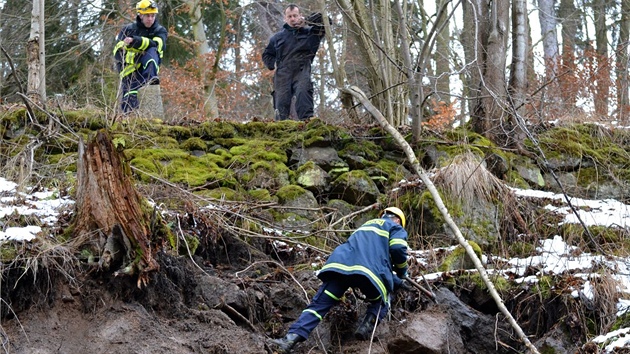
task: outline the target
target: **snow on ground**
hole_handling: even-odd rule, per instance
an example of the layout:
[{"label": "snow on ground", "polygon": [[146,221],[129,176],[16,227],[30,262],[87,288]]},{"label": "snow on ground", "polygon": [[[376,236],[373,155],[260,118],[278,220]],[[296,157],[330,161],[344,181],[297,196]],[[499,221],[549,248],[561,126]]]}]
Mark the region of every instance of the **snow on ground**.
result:
[{"label": "snow on ground", "polygon": [[75,202],[67,198],[58,198],[55,191],[36,192],[31,194],[18,193],[16,184],[0,177],[0,242],[6,240],[23,240],[30,241],[42,232],[42,228],[36,225],[32,225],[24,227],[5,227],[2,221],[6,216],[11,214],[36,216],[41,224],[45,226],[51,226],[56,223],[59,213],[59,208]]},{"label": "snow on ground", "polygon": [[[537,254],[526,258],[518,258],[503,260],[507,266],[500,270],[487,270],[494,273],[509,274],[516,277],[517,282],[535,283],[538,276],[524,276],[526,269],[534,267],[540,270],[538,275],[551,274],[560,274],[570,271],[586,280],[582,289],[575,289],[572,295],[593,299],[589,279],[593,276],[590,272],[594,265],[604,266],[612,271],[612,275],[618,282],[619,290],[627,294],[627,299],[621,299],[618,304],[619,314],[626,312],[630,307],[630,259],[626,259],[576,252],[575,247],[566,244],[559,235],[551,239],[542,240],[536,249]],[[19,215],[32,215],[38,218],[42,226],[53,226],[57,220],[60,208],[70,206],[75,202],[66,197],[60,199],[55,190],[28,194],[18,192],[16,184],[0,177],[0,242],[7,240],[16,240],[29,241],[37,237],[47,237],[45,228],[35,225],[23,227],[5,227],[3,220],[6,216],[15,213]],[[586,224],[625,228],[630,227],[630,206],[611,199],[603,200],[592,200],[572,198],[571,203],[577,210],[582,221]],[[550,203],[544,208],[564,216],[562,223],[578,223],[577,217],[566,204],[563,195],[540,191],[514,189],[515,194],[522,197],[543,198],[561,206],[555,206]],[[630,332],[630,328],[624,328],[592,339],[595,343],[605,343],[604,353],[612,353],[615,347],[630,347],[630,336],[625,336]],[[425,263],[427,255],[435,250],[415,251],[410,253],[421,263]],[[440,277],[442,273],[425,274],[428,280]]]}]

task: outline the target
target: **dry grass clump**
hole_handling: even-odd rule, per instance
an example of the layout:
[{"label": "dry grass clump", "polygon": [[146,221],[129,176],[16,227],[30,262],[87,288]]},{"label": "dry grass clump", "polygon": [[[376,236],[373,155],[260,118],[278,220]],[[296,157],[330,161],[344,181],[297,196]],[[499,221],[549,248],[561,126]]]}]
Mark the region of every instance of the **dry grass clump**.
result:
[{"label": "dry grass clump", "polygon": [[461,203],[465,210],[469,210],[477,206],[495,202],[499,198],[510,193],[509,189],[504,185],[502,181],[487,170],[482,160],[470,151],[453,158],[451,164],[444,168],[437,170],[433,179],[433,183],[437,186],[452,200]]}]

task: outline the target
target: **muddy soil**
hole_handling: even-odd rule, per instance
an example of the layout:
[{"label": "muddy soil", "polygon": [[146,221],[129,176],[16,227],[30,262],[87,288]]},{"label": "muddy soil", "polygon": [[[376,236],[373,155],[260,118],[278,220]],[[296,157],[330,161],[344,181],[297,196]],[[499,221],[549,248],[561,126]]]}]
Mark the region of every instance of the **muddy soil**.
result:
[{"label": "muddy soil", "polygon": [[[82,274],[72,282],[58,275],[49,276],[47,288],[35,290],[33,284],[22,285],[32,290],[31,305],[20,305],[29,302],[24,298],[17,306],[24,308],[3,321],[4,348],[7,353],[213,353],[265,353],[265,336],[239,325],[221,310],[208,308],[193,299],[196,279],[204,274],[190,266],[187,261],[163,257],[161,261],[162,273],[155,275],[148,287],[141,289],[129,278],[117,278],[105,275]],[[180,273],[180,278],[174,276],[174,270]],[[29,297],[23,291],[22,297]]]},{"label": "muddy soil", "polygon": [[[284,335],[289,326],[299,315],[321,283],[310,269],[297,269],[309,259],[296,259],[294,254],[285,259],[279,249],[269,252],[270,245],[261,242],[256,248],[224,235],[214,244],[203,244],[195,257],[175,256],[159,253],[156,258],[161,270],[152,274],[148,286],[139,287],[133,276],[120,276],[77,265],[64,269],[40,265],[37,272],[19,270],[5,271],[1,290],[2,342],[5,353],[121,353],[274,353],[270,340]],[[496,330],[495,318],[491,315],[485,323],[470,318],[484,318],[481,314],[469,313],[467,306],[453,302],[440,308],[416,292],[399,291],[394,299],[390,318],[377,327],[373,342],[354,339],[353,332],[365,310],[365,304],[358,295],[349,290],[341,304],[333,309],[307,341],[298,345],[293,353],[441,353],[450,351],[418,349],[417,339],[437,329],[436,336],[459,337],[462,331],[480,333],[479,323],[488,328],[489,335],[464,336],[458,345],[477,349],[458,352],[469,353],[496,347],[492,331]],[[506,337],[500,339],[514,348],[519,345]],[[461,323],[469,322],[468,329],[458,329]],[[519,352],[511,350],[494,352],[510,353]],[[452,301],[457,298],[449,291]],[[432,337],[423,341],[430,344]]]}]

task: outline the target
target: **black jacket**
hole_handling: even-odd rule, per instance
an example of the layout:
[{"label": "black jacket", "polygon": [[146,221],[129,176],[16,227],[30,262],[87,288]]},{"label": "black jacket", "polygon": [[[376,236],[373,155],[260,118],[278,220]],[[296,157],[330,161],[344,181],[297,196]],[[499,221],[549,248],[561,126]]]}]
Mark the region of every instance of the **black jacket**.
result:
[{"label": "black jacket", "polygon": [[298,68],[302,66],[306,63],[310,64],[313,60],[318,50],[320,42],[323,37],[323,32],[312,26],[307,26],[296,28],[291,27],[285,23],[282,30],[273,35],[262,55],[263,62],[267,68],[271,70],[285,67]]}]

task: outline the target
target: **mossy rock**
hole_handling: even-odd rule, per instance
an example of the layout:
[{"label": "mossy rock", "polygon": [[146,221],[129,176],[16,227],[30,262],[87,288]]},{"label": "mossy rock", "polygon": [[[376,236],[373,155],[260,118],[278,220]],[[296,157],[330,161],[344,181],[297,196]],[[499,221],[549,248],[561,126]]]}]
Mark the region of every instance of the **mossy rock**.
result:
[{"label": "mossy rock", "polygon": [[322,147],[331,146],[340,141],[351,138],[353,136],[340,127],[327,124],[319,119],[311,119],[307,124],[303,139],[303,147],[314,147],[318,146]]},{"label": "mossy rock", "polygon": [[239,184],[235,177],[233,171],[221,168],[215,165],[209,165],[204,163],[197,158],[191,158],[189,159],[179,159],[173,161],[164,167],[165,174],[169,181],[176,183],[182,183],[190,187],[195,187],[204,186],[208,188],[221,186],[226,187],[235,187]]},{"label": "mossy rock", "polygon": [[278,203],[285,207],[280,210],[296,214],[305,217],[314,217],[317,213],[310,209],[317,209],[319,205],[313,194],[309,191],[297,185],[288,185],[279,189],[276,193],[276,197],[278,198]]},{"label": "mossy rock", "polygon": [[159,135],[164,136],[168,136],[180,141],[186,140],[193,137],[193,132],[190,127],[178,126],[162,126]]},{"label": "mossy rock", "polygon": [[222,122],[205,122],[196,127],[192,131],[194,136],[199,137],[206,140],[215,140],[219,138],[232,138],[237,136],[237,131],[233,123],[226,122],[220,121]]},{"label": "mossy rock", "polygon": [[[469,269],[475,269],[475,266],[472,260],[471,260],[463,246],[458,245],[443,261],[438,268],[440,271],[445,272],[454,270]],[[478,258],[481,259],[482,255],[482,251],[479,245],[473,241],[468,241],[468,243],[473,249]]]},{"label": "mossy rock", "polygon": [[181,143],[181,149],[187,151],[194,151],[196,150],[201,151],[205,151],[209,148],[208,147],[205,141],[198,137],[193,137],[188,139]]},{"label": "mossy rock", "polygon": [[381,159],[373,165],[365,169],[365,170],[374,181],[384,189],[389,187],[401,181],[410,178],[412,174],[404,165],[391,160]]},{"label": "mossy rock", "polygon": [[361,205],[366,206],[376,202],[380,193],[378,187],[366,172],[362,170],[353,170],[343,174],[331,183],[331,193],[335,198],[342,199],[354,205]]},{"label": "mossy rock", "polygon": [[265,189],[254,189],[246,191],[251,198],[252,199],[257,202],[277,202],[277,198],[272,196],[269,190]]},{"label": "mossy rock", "polygon": [[[273,218],[275,223],[283,229],[290,230],[311,231],[313,227],[312,219],[296,213],[283,210],[278,211],[272,211]],[[291,237],[291,233],[288,233],[285,235]],[[302,238],[303,234],[298,234],[294,236],[301,236]]]},{"label": "mossy rock", "polygon": [[363,169],[379,160],[382,153],[382,148],[371,141],[361,140],[355,142],[351,142],[345,145],[343,149],[338,153],[340,158],[341,158],[353,169]]},{"label": "mossy rock", "polygon": [[279,142],[268,140],[253,140],[244,140],[238,145],[234,146],[229,149],[229,153],[233,156],[232,162],[241,164],[242,165],[246,165],[252,162],[265,161],[275,161],[285,164],[288,160],[286,151]]},{"label": "mossy rock", "polygon": [[329,174],[323,169],[313,162],[309,160],[307,163],[299,167],[296,172],[296,180],[298,185],[311,191],[315,193],[320,192],[326,189],[329,185],[331,179]]},{"label": "mossy rock", "polygon": [[249,122],[246,124],[235,125],[239,136],[246,136],[255,139],[270,139],[282,141],[295,141],[302,134],[304,123],[302,122],[290,120],[272,123],[264,122]]},{"label": "mossy rock", "polygon": [[226,187],[220,187],[210,190],[206,190],[196,191],[195,194],[203,197],[207,197],[219,200],[236,201],[247,201],[247,194],[243,192],[233,189]]},{"label": "mossy rock", "polygon": [[230,168],[230,162],[232,159],[232,155],[224,149],[216,149],[215,151],[204,154],[198,157],[204,164],[211,165],[216,165],[221,168]]},{"label": "mossy rock", "polygon": [[146,158],[141,157],[137,157],[130,161],[131,166],[135,167],[137,170],[133,171],[135,172],[142,182],[151,182],[153,178],[152,179],[151,175],[158,176],[160,175],[160,170],[158,165],[153,161]]},{"label": "mossy rock", "polygon": [[268,189],[277,189],[290,184],[290,177],[292,173],[286,165],[280,162],[271,160],[272,161],[258,161],[250,165],[243,168],[244,171],[238,173],[240,181],[246,188],[251,189],[261,188]]}]

